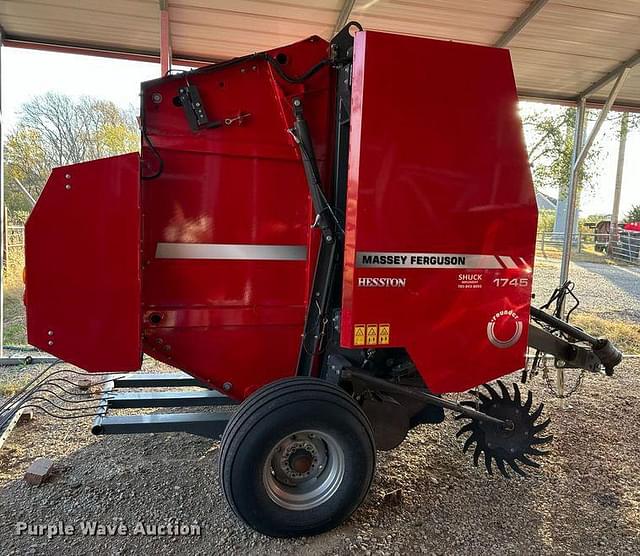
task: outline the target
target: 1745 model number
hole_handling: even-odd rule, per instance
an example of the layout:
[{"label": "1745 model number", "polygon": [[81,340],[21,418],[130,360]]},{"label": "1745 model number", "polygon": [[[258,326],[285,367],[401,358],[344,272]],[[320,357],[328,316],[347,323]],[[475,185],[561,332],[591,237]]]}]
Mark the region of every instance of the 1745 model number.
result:
[{"label": "1745 model number", "polygon": [[512,278],[511,279],[505,278],[494,278],[492,281],[495,286],[500,287],[514,286],[517,287],[528,287],[529,283],[529,278]]}]

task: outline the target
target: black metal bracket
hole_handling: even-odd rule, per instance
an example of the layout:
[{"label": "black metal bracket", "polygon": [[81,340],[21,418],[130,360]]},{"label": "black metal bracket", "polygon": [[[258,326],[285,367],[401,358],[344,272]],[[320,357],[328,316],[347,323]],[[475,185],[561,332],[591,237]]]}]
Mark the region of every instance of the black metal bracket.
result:
[{"label": "black metal bracket", "polygon": [[351,76],[353,45],[353,36],[349,33],[352,26],[362,29],[358,23],[348,23],[331,42],[331,65],[336,73],[336,104],[334,120],[335,134],[335,149],[333,159],[333,198],[331,207],[325,198],[306,120],[304,119],[302,102],[299,98],[293,99],[294,125],[292,133],[299,147],[314,209],[317,215],[316,224],[322,231],[322,243],[319,250],[299,354],[297,372],[301,376],[311,376],[316,368],[326,330],[330,325],[332,309],[340,308],[344,230],[346,206],[349,140],[349,120],[351,96]]},{"label": "black metal bracket", "polygon": [[[623,355],[607,338],[597,338],[553,315],[547,313],[536,307],[531,307],[530,310],[532,319],[547,326],[553,331],[557,331],[565,335],[567,340],[531,323],[529,330],[528,345],[542,352],[556,356],[556,367],[580,368],[595,372],[603,366],[606,374],[612,376],[615,367],[623,360]],[[583,342],[589,344],[591,349],[577,345],[573,342]]]},{"label": "black metal bracket", "polygon": [[533,348],[541,352],[555,356],[556,366],[562,368],[580,368],[593,372],[597,372],[600,368],[601,362],[591,350],[566,341],[562,338],[547,331],[539,327],[534,324],[530,324],[529,328],[528,345]]},{"label": "black metal bracket", "polygon": [[[92,433],[96,435],[149,433],[154,432],[186,432],[214,439],[219,439],[233,414],[231,411],[205,411],[197,412],[157,413],[142,415],[108,415],[109,409],[211,407],[232,406],[238,402],[218,392],[203,388],[197,380],[185,373],[157,373],[149,374],[137,373],[116,378],[105,386],[98,411],[92,426]],[[192,387],[200,386],[199,390],[155,391],[122,391],[126,388],[144,389],[162,387]]]},{"label": "black metal bracket", "polygon": [[204,129],[211,129],[223,126],[223,121],[220,120],[210,121],[208,117],[198,89],[195,85],[190,84],[179,88],[178,93],[178,102],[182,107],[192,131],[198,131]]}]

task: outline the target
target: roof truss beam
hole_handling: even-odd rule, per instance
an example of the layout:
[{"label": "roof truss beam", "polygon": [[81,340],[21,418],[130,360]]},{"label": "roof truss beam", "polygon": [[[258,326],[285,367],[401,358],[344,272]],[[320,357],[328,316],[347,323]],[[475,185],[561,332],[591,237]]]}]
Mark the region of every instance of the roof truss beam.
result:
[{"label": "roof truss beam", "polygon": [[506,47],[518,34],[537,14],[548,2],[548,0],[533,0],[520,16],[515,20],[511,26],[498,40],[494,45],[496,47]]},{"label": "roof truss beam", "polygon": [[582,91],[578,96],[579,98],[588,97],[612,81],[618,78],[626,69],[630,69],[640,63],[640,51],[635,54],[614,68],[600,79]]},{"label": "roof truss beam", "polygon": [[334,31],[334,35],[338,33],[347,23],[351,15],[356,0],[345,0],[339,14]]}]

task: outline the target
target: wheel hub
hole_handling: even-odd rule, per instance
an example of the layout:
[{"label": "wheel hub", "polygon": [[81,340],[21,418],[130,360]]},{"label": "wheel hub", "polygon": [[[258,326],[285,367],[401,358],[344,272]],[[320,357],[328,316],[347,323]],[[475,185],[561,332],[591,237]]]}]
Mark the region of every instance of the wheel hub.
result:
[{"label": "wheel hub", "polygon": [[292,435],[280,442],[276,448],[276,453],[272,462],[273,469],[277,477],[284,482],[292,485],[310,477],[316,477],[322,470],[326,461],[326,449],[322,440],[318,439],[313,433]]},{"label": "wheel hub", "polygon": [[344,474],[344,454],[342,449],[331,435],[317,431],[299,431],[280,440],[273,449],[264,466],[263,478],[267,494],[277,504],[288,509],[299,510],[309,509],[321,504],[334,494],[342,481]]}]

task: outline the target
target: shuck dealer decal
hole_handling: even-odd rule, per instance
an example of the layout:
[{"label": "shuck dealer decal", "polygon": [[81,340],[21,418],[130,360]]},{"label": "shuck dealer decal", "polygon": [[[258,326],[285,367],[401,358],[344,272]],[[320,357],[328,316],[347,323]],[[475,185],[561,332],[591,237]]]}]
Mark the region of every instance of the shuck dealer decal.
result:
[{"label": "shuck dealer decal", "polygon": [[356,256],[356,266],[360,268],[462,268],[485,269],[504,269],[498,257],[492,255],[464,254],[422,253],[390,252],[358,252]]},{"label": "shuck dealer decal", "polygon": [[510,310],[504,310],[498,312],[492,316],[487,325],[487,335],[489,340],[495,347],[503,349],[511,347],[516,344],[522,335],[523,329],[523,325],[522,321],[514,311]]}]

